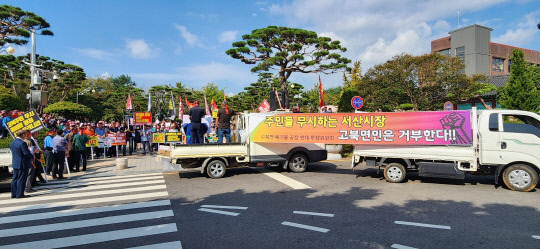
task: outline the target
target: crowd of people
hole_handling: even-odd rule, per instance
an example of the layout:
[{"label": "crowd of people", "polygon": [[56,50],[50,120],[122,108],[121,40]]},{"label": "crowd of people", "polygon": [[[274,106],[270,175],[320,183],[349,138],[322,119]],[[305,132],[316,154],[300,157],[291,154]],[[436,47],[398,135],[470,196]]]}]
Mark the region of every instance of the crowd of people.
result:
[{"label": "crowd of people", "polygon": [[[12,166],[14,170],[12,185],[12,198],[25,198],[24,193],[34,192],[33,187],[45,182],[42,173],[54,178],[62,181],[66,163],[71,172],[86,171],[87,161],[93,152],[95,157],[107,156],[112,157],[131,155],[139,150],[144,155],[152,155],[157,149],[157,144],[152,144],[152,137],[154,133],[174,132],[183,132],[191,138],[188,142],[194,144],[205,143],[205,136],[214,126],[217,132],[219,142],[231,142],[231,118],[238,113],[228,107],[227,102],[222,102],[222,106],[219,110],[215,121],[211,123],[210,127],[202,122],[206,114],[205,110],[198,105],[198,101],[194,101],[195,106],[189,109],[190,123],[183,126],[181,122],[173,122],[166,120],[150,125],[132,125],[125,121],[121,122],[90,121],[86,118],[82,120],[68,120],[45,114],[39,115],[46,132],[46,137],[42,141],[38,141],[39,132],[31,132],[27,130],[20,130],[16,132],[16,138],[11,142],[10,147],[12,154]],[[86,147],[89,137],[94,136],[105,138],[108,134],[125,133],[126,141],[125,145],[113,146],[108,148]],[[23,111],[0,111],[0,139],[10,136],[6,123],[23,114]]]}]

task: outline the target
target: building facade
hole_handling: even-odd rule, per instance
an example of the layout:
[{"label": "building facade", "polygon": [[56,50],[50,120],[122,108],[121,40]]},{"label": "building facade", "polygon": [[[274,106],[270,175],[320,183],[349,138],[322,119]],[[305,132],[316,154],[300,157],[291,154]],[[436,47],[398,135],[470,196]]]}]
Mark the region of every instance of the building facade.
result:
[{"label": "building facade", "polygon": [[[431,41],[431,52],[452,56],[460,58],[465,65],[465,72],[467,75],[482,74],[489,76],[490,83],[498,87],[504,86],[510,73],[512,49],[516,48],[522,50],[524,54],[524,59],[530,64],[540,67],[540,52],[532,50],[501,44],[491,42],[490,37],[492,29],[479,25],[472,25],[460,29],[454,30],[449,32],[450,36]],[[465,103],[458,103],[458,109],[469,109],[475,105],[479,110],[484,108],[480,102],[469,102]],[[486,103],[494,108],[498,106],[495,101],[496,94],[493,92],[485,95]]]}]

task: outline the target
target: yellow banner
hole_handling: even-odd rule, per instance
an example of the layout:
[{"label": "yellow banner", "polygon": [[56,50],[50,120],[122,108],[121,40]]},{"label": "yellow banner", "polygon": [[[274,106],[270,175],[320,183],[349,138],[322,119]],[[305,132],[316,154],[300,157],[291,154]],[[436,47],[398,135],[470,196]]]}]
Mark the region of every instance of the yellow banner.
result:
[{"label": "yellow banner", "polygon": [[164,134],[165,136],[165,143],[181,143],[182,141],[182,133],[180,132],[168,132]]},{"label": "yellow banner", "polygon": [[153,139],[153,143],[165,143],[165,134],[163,133],[154,133],[152,139]]},{"label": "yellow banner", "polygon": [[31,111],[25,113],[21,115],[6,123],[6,125],[9,131],[12,135],[14,137],[16,137],[16,132],[20,130],[28,130],[32,132],[34,132],[44,128],[43,124],[35,110],[31,110]]},{"label": "yellow banner", "polygon": [[85,144],[86,146],[87,147],[97,147],[98,145],[98,137],[96,136],[88,136],[89,141]]}]

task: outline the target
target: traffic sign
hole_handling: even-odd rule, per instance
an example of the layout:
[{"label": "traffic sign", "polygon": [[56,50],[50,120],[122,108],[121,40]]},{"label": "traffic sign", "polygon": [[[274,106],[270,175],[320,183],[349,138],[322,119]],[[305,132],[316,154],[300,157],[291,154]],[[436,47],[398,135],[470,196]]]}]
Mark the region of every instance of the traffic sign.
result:
[{"label": "traffic sign", "polygon": [[454,107],[452,103],[453,102],[448,101],[444,103],[444,110],[448,111],[452,111],[454,108],[452,107]]},{"label": "traffic sign", "polygon": [[354,96],[351,100],[351,104],[354,109],[359,109],[363,106],[363,102],[364,103],[362,98],[358,96]]}]

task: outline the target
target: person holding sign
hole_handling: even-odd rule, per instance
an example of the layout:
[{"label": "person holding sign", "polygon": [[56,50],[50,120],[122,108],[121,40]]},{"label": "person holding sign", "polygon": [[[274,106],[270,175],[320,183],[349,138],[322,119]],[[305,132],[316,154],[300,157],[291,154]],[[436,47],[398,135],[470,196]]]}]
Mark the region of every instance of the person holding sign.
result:
[{"label": "person holding sign", "polygon": [[33,156],[29,149],[27,145],[23,140],[27,138],[28,131],[24,130],[20,130],[16,132],[17,137],[10,143],[10,148],[12,155],[12,160],[13,176],[11,184],[11,198],[25,198],[24,192],[28,175],[29,169],[32,167],[31,162]]}]

